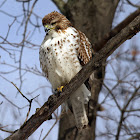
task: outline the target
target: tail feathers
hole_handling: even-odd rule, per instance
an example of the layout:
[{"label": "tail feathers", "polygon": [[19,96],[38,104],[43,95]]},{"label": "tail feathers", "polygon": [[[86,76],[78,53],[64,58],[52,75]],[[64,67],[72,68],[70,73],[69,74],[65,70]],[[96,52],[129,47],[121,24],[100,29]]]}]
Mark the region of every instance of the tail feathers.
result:
[{"label": "tail feathers", "polygon": [[81,129],[88,125],[88,118],[87,117],[85,108],[84,103],[76,99],[72,99],[71,101],[72,105],[72,107],[75,119],[77,128],[80,129]]},{"label": "tail feathers", "polygon": [[75,93],[72,94],[71,99],[75,98],[73,99],[77,98],[77,100],[78,100],[86,104],[87,104],[91,95],[91,93],[83,83],[75,92]]},{"label": "tail feathers", "polygon": [[82,84],[72,95],[70,98],[72,106],[73,111],[75,118],[77,128],[79,129],[83,128],[88,125],[88,119],[86,113],[85,107],[85,103],[88,103],[89,99],[89,98],[91,95],[90,91],[88,90],[84,84]]}]

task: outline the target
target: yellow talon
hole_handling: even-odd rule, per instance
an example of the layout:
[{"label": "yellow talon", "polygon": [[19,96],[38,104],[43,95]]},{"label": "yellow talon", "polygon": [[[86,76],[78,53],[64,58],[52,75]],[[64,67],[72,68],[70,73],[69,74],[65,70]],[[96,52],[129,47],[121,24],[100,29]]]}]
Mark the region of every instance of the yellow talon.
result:
[{"label": "yellow talon", "polygon": [[57,90],[58,92],[62,92],[64,87],[65,86],[60,86],[62,87],[58,87]]}]

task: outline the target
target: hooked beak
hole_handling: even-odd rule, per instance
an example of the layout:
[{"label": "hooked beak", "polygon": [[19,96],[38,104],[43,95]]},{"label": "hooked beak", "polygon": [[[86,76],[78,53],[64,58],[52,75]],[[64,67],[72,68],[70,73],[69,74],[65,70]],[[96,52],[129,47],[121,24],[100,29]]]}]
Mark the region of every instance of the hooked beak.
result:
[{"label": "hooked beak", "polygon": [[51,29],[49,25],[45,25],[44,28],[44,29],[46,33],[47,35],[48,33]]},{"label": "hooked beak", "polygon": [[52,29],[55,29],[55,26],[49,25],[48,24],[44,26],[44,28],[47,35]]}]

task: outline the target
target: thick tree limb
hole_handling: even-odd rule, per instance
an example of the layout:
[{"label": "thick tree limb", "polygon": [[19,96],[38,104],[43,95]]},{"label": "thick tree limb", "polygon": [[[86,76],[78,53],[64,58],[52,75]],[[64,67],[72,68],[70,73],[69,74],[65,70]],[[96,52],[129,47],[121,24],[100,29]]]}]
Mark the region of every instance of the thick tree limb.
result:
[{"label": "thick tree limb", "polygon": [[61,12],[62,13],[64,14],[65,12],[65,2],[62,0],[52,0],[59,9]]},{"label": "thick tree limb", "polygon": [[109,40],[106,44],[103,49],[102,49],[97,53],[95,55],[91,61],[86,65],[83,68],[70,82],[69,84],[64,87],[64,93],[63,91],[59,97],[58,95],[58,97],[54,95],[50,96],[47,102],[30,118],[26,123],[22,125],[20,129],[19,129],[13,134],[7,138],[5,139],[8,140],[22,140],[28,138],[44,121],[48,119],[55,110],[66,100],[70,97],[71,93],[72,93],[83,83],[84,83],[87,78],[92,74],[94,70],[98,69],[102,64],[102,61],[112,54],[121,44],[132,37],[139,31],[140,31],[140,13],[132,22],[123,29],[115,36]]},{"label": "thick tree limb", "polygon": [[140,9],[137,10],[131,14],[124,20],[113,29],[108,33],[104,35],[106,36],[102,37],[104,38],[100,40],[95,44],[93,46],[94,51],[97,52],[103,48],[104,46],[108,41],[110,39],[120,32],[123,28],[127,26],[132,20],[140,14]]}]

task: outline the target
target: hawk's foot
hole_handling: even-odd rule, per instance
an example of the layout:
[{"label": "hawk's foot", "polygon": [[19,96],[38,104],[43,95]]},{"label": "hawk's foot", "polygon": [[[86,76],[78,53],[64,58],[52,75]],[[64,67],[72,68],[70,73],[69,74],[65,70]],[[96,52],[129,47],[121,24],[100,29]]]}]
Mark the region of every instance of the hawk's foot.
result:
[{"label": "hawk's foot", "polygon": [[61,86],[59,87],[54,90],[53,91],[53,92],[57,97],[60,96],[60,95],[63,91],[64,86]]},{"label": "hawk's foot", "polygon": [[63,90],[64,86],[61,86],[57,88],[57,91],[61,93]]}]

